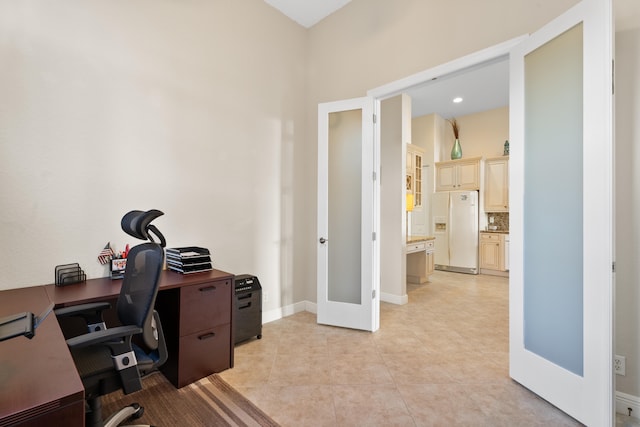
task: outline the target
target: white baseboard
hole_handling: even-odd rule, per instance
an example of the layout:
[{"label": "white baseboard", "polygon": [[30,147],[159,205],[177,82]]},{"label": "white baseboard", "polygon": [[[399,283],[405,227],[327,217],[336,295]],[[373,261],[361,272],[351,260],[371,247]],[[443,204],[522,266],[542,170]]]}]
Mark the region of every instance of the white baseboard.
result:
[{"label": "white baseboard", "polygon": [[392,294],[380,292],[380,299],[381,301],[399,305],[403,305],[408,303],[408,294],[402,295],[403,296]]},{"label": "white baseboard", "polygon": [[636,418],[640,417],[640,399],[639,397],[616,391],[615,396],[615,408],[616,412],[621,414],[628,415],[629,413],[628,408],[632,408],[631,416]]},{"label": "white baseboard", "polygon": [[306,301],[296,303],[292,304],[282,307],[262,312],[262,320],[263,324],[271,322],[294,314],[299,312],[306,311],[311,311],[307,307],[309,303]]},{"label": "white baseboard", "polygon": [[[263,324],[278,320],[291,315],[304,311],[317,314],[317,303],[305,300],[303,301],[267,311],[263,311],[262,316],[262,320]],[[400,296],[391,294],[381,293],[381,301],[401,305],[408,304],[408,295]]]},{"label": "white baseboard", "polygon": [[312,302],[308,301],[305,301],[305,311],[317,314],[317,303]]}]

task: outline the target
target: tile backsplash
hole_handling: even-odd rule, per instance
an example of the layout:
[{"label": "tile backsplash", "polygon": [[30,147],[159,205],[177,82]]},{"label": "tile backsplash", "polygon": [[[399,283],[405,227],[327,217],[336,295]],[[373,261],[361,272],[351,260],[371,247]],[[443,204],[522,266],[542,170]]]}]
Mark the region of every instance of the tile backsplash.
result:
[{"label": "tile backsplash", "polygon": [[[487,224],[497,226],[497,230],[504,231],[509,231],[509,212],[496,212],[494,213],[487,213]],[[489,223],[489,217],[494,217],[494,223],[492,224]]]}]

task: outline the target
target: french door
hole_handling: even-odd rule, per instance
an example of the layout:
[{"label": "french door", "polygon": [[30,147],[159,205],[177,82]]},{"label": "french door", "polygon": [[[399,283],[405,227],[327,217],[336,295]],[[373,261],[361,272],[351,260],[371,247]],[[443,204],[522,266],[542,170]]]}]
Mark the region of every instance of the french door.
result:
[{"label": "french door", "polygon": [[613,424],[613,290],[612,101],[612,32],[610,0],[584,0],[526,39],[510,53],[510,178],[510,374],[512,378],[586,425],[604,426]]},{"label": "french door", "polygon": [[378,193],[376,176],[379,162],[377,151],[374,147],[373,99],[367,97],[319,104],[318,115],[318,156],[317,271],[317,323],[373,331],[379,328],[379,279],[377,230],[378,226]]}]

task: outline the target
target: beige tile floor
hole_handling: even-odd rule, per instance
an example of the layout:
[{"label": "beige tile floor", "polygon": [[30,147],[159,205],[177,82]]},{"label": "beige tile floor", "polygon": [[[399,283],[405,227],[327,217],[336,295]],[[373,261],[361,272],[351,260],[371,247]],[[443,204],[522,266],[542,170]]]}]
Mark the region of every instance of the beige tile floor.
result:
[{"label": "beige tile floor", "polygon": [[475,276],[435,271],[428,284],[408,286],[409,303],[403,306],[381,303],[381,329],[374,333],[317,325],[315,314],[303,312],[263,325],[263,339],[254,339],[235,348],[235,367],[222,373],[223,378],[283,426],[575,426],[580,424],[511,380],[508,375],[508,279],[483,275]]}]

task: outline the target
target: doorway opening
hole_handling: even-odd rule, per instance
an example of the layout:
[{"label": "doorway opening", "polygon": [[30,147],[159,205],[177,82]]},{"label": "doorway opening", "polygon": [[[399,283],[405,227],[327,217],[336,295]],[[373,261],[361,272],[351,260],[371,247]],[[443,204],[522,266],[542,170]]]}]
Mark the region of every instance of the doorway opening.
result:
[{"label": "doorway opening", "polygon": [[[434,190],[434,163],[449,159],[453,135],[446,120],[456,116],[463,116],[484,111],[495,111],[494,117],[502,117],[502,121],[506,121],[507,137],[503,139],[503,133],[493,139],[495,155],[502,154],[503,144],[508,137],[509,51],[527,37],[522,36],[371,90],[366,94],[375,100],[376,114],[382,110],[381,103],[401,95],[410,99],[407,113],[413,118],[424,117],[430,132],[440,137],[421,143],[420,149],[424,150],[422,174],[423,182],[422,206],[404,217],[402,225],[386,222],[383,212],[380,223],[381,234],[385,236],[380,243],[381,256],[386,260],[381,265],[381,301],[402,304],[408,302],[406,274],[407,268],[407,256],[403,253],[398,257],[396,248],[385,248],[389,242],[407,241],[407,233],[433,236],[435,229],[431,216],[432,194]],[[409,171],[405,168],[385,167],[385,153],[388,143],[402,145],[412,141],[403,140],[381,141],[381,125],[385,119],[384,113],[376,125],[376,142],[381,148],[381,164],[384,171],[383,180],[403,183]],[[387,186],[381,195],[382,207],[393,201],[404,199],[406,189],[400,186],[393,188]],[[457,87],[469,94],[466,100],[451,108],[453,96]],[[469,154],[485,157],[484,146],[469,147]],[[479,213],[479,228],[485,228],[489,220],[484,211]],[[385,251],[398,262],[386,263],[390,256],[385,256]],[[406,147],[395,149],[406,155]],[[399,175],[390,177],[390,172]],[[399,283],[395,287],[388,285]]]}]

